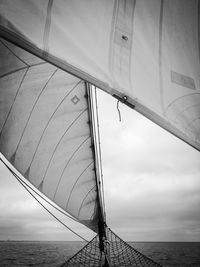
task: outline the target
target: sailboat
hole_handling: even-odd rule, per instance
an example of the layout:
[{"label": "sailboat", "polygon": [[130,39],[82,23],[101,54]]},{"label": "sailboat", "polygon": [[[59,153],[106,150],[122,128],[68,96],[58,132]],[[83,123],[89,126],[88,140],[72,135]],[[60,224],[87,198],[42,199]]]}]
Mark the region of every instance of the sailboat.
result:
[{"label": "sailboat", "polygon": [[142,254],[126,243],[107,226],[104,205],[100,149],[99,145],[98,124],[94,89],[103,90],[131,108],[137,111],[158,125],[187,143],[195,149],[200,150],[200,83],[199,74],[200,60],[199,15],[200,5],[198,0],[148,0],[84,1],[76,0],[60,1],[46,0],[40,1],[30,0],[0,1],[0,145],[1,159],[21,183],[28,187],[28,182],[73,218],[98,234],[80,251],[61,266],[161,266]]}]

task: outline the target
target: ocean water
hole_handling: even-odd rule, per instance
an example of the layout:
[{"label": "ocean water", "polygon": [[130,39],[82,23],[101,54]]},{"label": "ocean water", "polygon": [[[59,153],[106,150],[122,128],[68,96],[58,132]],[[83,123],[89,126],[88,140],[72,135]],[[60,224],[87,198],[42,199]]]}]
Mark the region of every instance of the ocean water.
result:
[{"label": "ocean water", "polygon": [[[45,267],[55,267],[59,266],[80,249],[84,246],[84,242],[30,242],[22,241],[18,242],[14,241],[0,241],[0,267],[12,267],[19,266],[26,267],[30,266]],[[164,266],[178,266],[182,267],[191,266],[200,266],[200,243],[182,243],[170,242],[130,242],[129,244],[138,250],[154,260],[158,262]]]}]

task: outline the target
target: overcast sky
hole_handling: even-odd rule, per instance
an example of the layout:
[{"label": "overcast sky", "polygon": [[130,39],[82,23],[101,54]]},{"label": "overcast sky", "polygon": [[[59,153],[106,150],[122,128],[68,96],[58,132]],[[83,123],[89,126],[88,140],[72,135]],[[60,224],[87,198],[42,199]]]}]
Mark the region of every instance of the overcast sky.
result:
[{"label": "overcast sky", "polygon": [[[122,104],[120,106],[122,119],[120,123],[115,99],[101,92],[99,96],[99,109],[101,141],[107,220],[109,227],[126,240],[137,241],[200,241],[200,153],[188,145],[174,137],[139,114]],[[0,172],[0,240],[14,239],[19,240],[80,240],[51,217],[21,186],[1,163]],[[91,231],[80,225],[60,216],[67,224],[80,234],[89,239],[94,235]]]}]

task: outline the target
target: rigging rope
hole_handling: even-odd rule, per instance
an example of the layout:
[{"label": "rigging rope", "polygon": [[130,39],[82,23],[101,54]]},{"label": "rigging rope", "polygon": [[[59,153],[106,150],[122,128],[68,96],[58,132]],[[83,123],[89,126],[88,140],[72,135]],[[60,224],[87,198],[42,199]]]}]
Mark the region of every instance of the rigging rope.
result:
[{"label": "rigging rope", "polygon": [[121,113],[119,107],[119,103],[120,101],[118,99],[117,104],[117,108],[119,116],[119,120],[121,123]]},{"label": "rigging rope", "polygon": [[42,203],[31,191],[32,191],[40,197],[46,202],[53,207],[58,211],[62,213],[66,216],[73,220],[78,222],[79,221],[75,219],[68,215],[52,204],[47,200],[39,194],[24,181],[7,165],[9,164],[7,164],[0,158],[1,161],[8,169],[18,181],[30,194],[45,210],[59,222],[65,227],[73,233],[83,240],[87,242],[89,242],[89,241],[77,233],[64,223],[57,217],[46,207]]},{"label": "rigging rope", "polygon": [[102,194],[103,209],[105,214],[103,215],[106,216],[105,197],[104,190],[103,174],[102,163],[102,159],[100,145],[101,145],[100,140],[100,130],[98,114],[97,96],[97,91],[95,86],[94,94],[95,100],[96,113],[97,129],[98,142],[99,146],[98,145],[99,149],[99,160],[100,174],[100,178]]}]

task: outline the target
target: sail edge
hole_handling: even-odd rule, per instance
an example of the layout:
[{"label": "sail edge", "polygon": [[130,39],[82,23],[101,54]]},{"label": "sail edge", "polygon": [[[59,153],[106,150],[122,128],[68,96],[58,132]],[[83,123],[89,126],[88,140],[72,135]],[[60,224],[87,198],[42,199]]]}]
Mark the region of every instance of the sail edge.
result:
[{"label": "sail edge", "polygon": [[[108,84],[103,82],[75,67],[65,61],[63,61],[32,44],[28,40],[0,25],[0,37],[1,37],[38,57],[59,68],[62,70],[67,72],[75,76],[88,82],[109,94],[114,97],[116,97],[129,107],[133,109],[161,127],[178,138],[197,150],[200,151],[200,145],[198,145],[186,135],[181,132],[170,123],[164,120],[163,118],[147,107],[143,105],[136,100],[130,97],[123,94],[117,90],[113,88],[111,88]],[[124,96],[128,98],[124,102]]]}]

